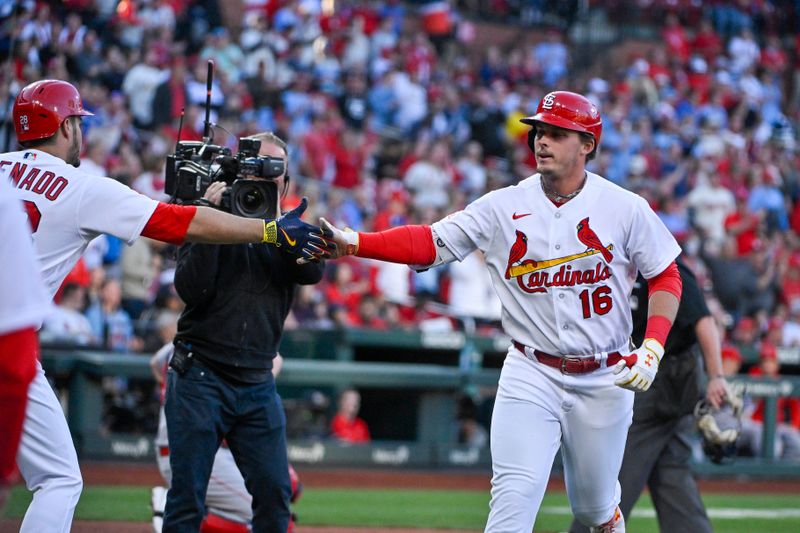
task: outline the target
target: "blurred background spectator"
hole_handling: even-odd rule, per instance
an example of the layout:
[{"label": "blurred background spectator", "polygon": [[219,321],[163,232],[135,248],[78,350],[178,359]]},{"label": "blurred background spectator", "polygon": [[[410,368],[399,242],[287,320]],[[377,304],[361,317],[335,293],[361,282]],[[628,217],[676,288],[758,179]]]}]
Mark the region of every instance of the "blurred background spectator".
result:
[{"label": "blurred background spectator", "polygon": [[479,450],[487,447],[489,443],[489,433],[485,427],[478,421],[478,409],[473,399],[465,395],[459,399],[457,418],[457,442],[470,448]]},{"label": "blurred background spectator", "polygon": [[361,399],[360,394],[354,389],[346,389],[339,396],[338,405],[338,409],[330,424],[331,437],[342,442],[351,443],[365,443],[370,442],[370,433],[365,421],[358,417]]},{"label": "blurred background spectator", "polygon": [[42,342],[63,342],[81,345],[97,344],[98,339],[94,334],[90,323],[84,312],[87,298],[85,286],[70,282],[63,286],[57,306],[47,318],[41,331]]}]

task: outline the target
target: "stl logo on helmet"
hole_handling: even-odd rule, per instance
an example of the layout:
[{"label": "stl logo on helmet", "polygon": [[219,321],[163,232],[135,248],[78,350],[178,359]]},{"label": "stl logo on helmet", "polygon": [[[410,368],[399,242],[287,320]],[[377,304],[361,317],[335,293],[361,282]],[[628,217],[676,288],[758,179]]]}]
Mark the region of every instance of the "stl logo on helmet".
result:
[{"label": "stl logo on helmet", "polygon": [[555,97],[554,93],[548,93],[543,99],[542,108],[544,109],[551,110],[553,106],[555,103]]},{"label": "stl logo on helmet", "polygon": [[[587,248],[580,252],[556,258],[540,260],[526,259],[528,238],[522,231],[516,229],[516,239],[510,250],[505,276],[507,280],[515,278],[520,288],[527,293],[546,293],[549,287],[558,287],[582,285],[593,285],[611,278],[613,274],[608,265],[614,259],[611,252],[614,248],[613,244],[604,245],[591,228],[588,217],[579,222],[576,228],[577,239]],[[573,266],[575,261],[598,255],[603,259],[597,262],[593,268],[583,269]],[[559,267],[555,272],[549,269]]]},{"label": "stl logo on helmet", "polygon": [[19,118],[20,126],[24,132],[29,130],[29,120],[27,115],[21,115]]}]

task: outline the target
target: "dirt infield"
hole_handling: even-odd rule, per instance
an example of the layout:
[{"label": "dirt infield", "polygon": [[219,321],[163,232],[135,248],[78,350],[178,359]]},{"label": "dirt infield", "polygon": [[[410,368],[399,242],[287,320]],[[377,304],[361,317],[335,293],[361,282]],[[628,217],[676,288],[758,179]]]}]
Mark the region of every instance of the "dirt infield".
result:
[{"label": "dirt infield", "polygon": [[[490,473],[482,471],[421,471],[366,469],[321,469],[302,466],[296,468],[305,487],[378,488],[422,488],[476,490],[490,490]],[[152,486],[164,484],[156,467],[148,464],[85,461],[80,464],[86,485],[135,485]],[[778,480],[725,479],[705,479],[697,481],[702,491],[707,492],[800,493],[800,479]],[[552,478],[547,490],[564,490],[562,478]]]},{"label": "dirt infield", "polygon": [[[295,467],[305,487],[380,488],[429,488],[475,490],[488,490],[490,486],[490,474],[486,472],[444,471],[440,472],[424,471],[400,471],[373,469],[310,469],[301,465]],[[120,485],[149,486],[162,485],[163,481],[155,465],[147,464],[85,461],[80,463],[85,485]]]}]

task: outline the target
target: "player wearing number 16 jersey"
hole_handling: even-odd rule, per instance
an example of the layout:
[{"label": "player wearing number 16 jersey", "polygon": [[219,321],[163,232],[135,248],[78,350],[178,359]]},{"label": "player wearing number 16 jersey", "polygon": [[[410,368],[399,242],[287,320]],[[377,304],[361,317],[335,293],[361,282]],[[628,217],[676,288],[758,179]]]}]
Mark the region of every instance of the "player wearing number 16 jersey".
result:
[{"label": "player wearing number 16 jersey", "polygon": [[[78,169],[82,142],[81,117],[92,114],[84,109],[78,91],[69,83],[56,80],[45,80],[26,85],[15,100],[13,111],[15,133],[24,150],[0,155],[0,179],[8,179],[20,195],[27,213],[45,285],[51,298],[93,238],[104,233],[115,236],[130,244],[141,235],[177,245],[185,241],[217,243],[266,243],[282,246],[299,257],[315,260],[324,253],[320,229],[296,219],[268,221],[238,217],[206,207],[168,205],[154,201],[109,178],[92,176]],[[76,454],[61,407],[39,366],[37,375],[29,389],[28,404],[17,464],[29,490],[34,492],[33,500],[23,521],[21,531],[35,533],[61,533],[69,530],[82,485]]]},{"label": "player wearing number 16 jersey", "polygon": [[[338,256],[348,254],[427,267],[463,259],[477,248],[484,254],[495,289],[503,304],[502,325],[512,339],[501,374],[491,425],[492,487],[487,532],[530,533],[543,497],[555,454],[561,448],[567,492],[574,515],[595,532],[625,532],[624,520],[619,512],[620,488],[617,480],[632,414],[633,392],[648,389],[656,373],[666,338],[677,310],[682,284],[674,261],[680,247],[643,199],[585,170],[586,160],[595,154],[603,128],[597,108],[581,95],[559,91],[544,96],[534,116],[522,120],[532,126],[528,142],[536,157],[538,173],[510,187],[491,192],[432,226],[404,226],[378,233],[344,232],[322,221],[333,233]],[[644,344],[632,351],[629,342],[632,326],[628,298],[639,270],[648,281],[650,314]]]}]

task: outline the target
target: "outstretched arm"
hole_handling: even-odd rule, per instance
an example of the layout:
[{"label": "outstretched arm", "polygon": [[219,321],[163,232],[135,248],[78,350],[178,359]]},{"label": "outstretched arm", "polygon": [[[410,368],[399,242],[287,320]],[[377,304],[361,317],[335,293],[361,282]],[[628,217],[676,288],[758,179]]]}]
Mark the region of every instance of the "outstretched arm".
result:
[{"label": "outstretched arm", "polygon": [[428,266],[436,262],[437,254],[431,227],[426,225],[406,225],[375,233],[344,231],[340,230],[324,219],[320,219],[321,228],[333,235],[330,239],[336,247],[331,257],[336,258],[348,255],[410,265]]},{"label": "outstretched arm", "polygon": [[216,243],[220,244],[225,243],[233,244],[238,243],[252,243],[263,242],[265,234],[264,230],[265,222],[259,219],[248,219],[236,216],[208,207],[197,207],[197,211],[187,229],[185,240],[189,242]]},{"label": "outstretched arm", "polygon": [[308,204],[307,198],[303,198],[300,205],[277,220],[266,220],[238,217],[209,207],[181,206],[159,203],[142,231],[142,235],[153,239],[174,244],[189,242],[216,244],[262,243],[272,244],[308,261],[315,261],[327,255],[327,244],[323,237],[324,231],[318,227],[304,222],[300,218]]}]

